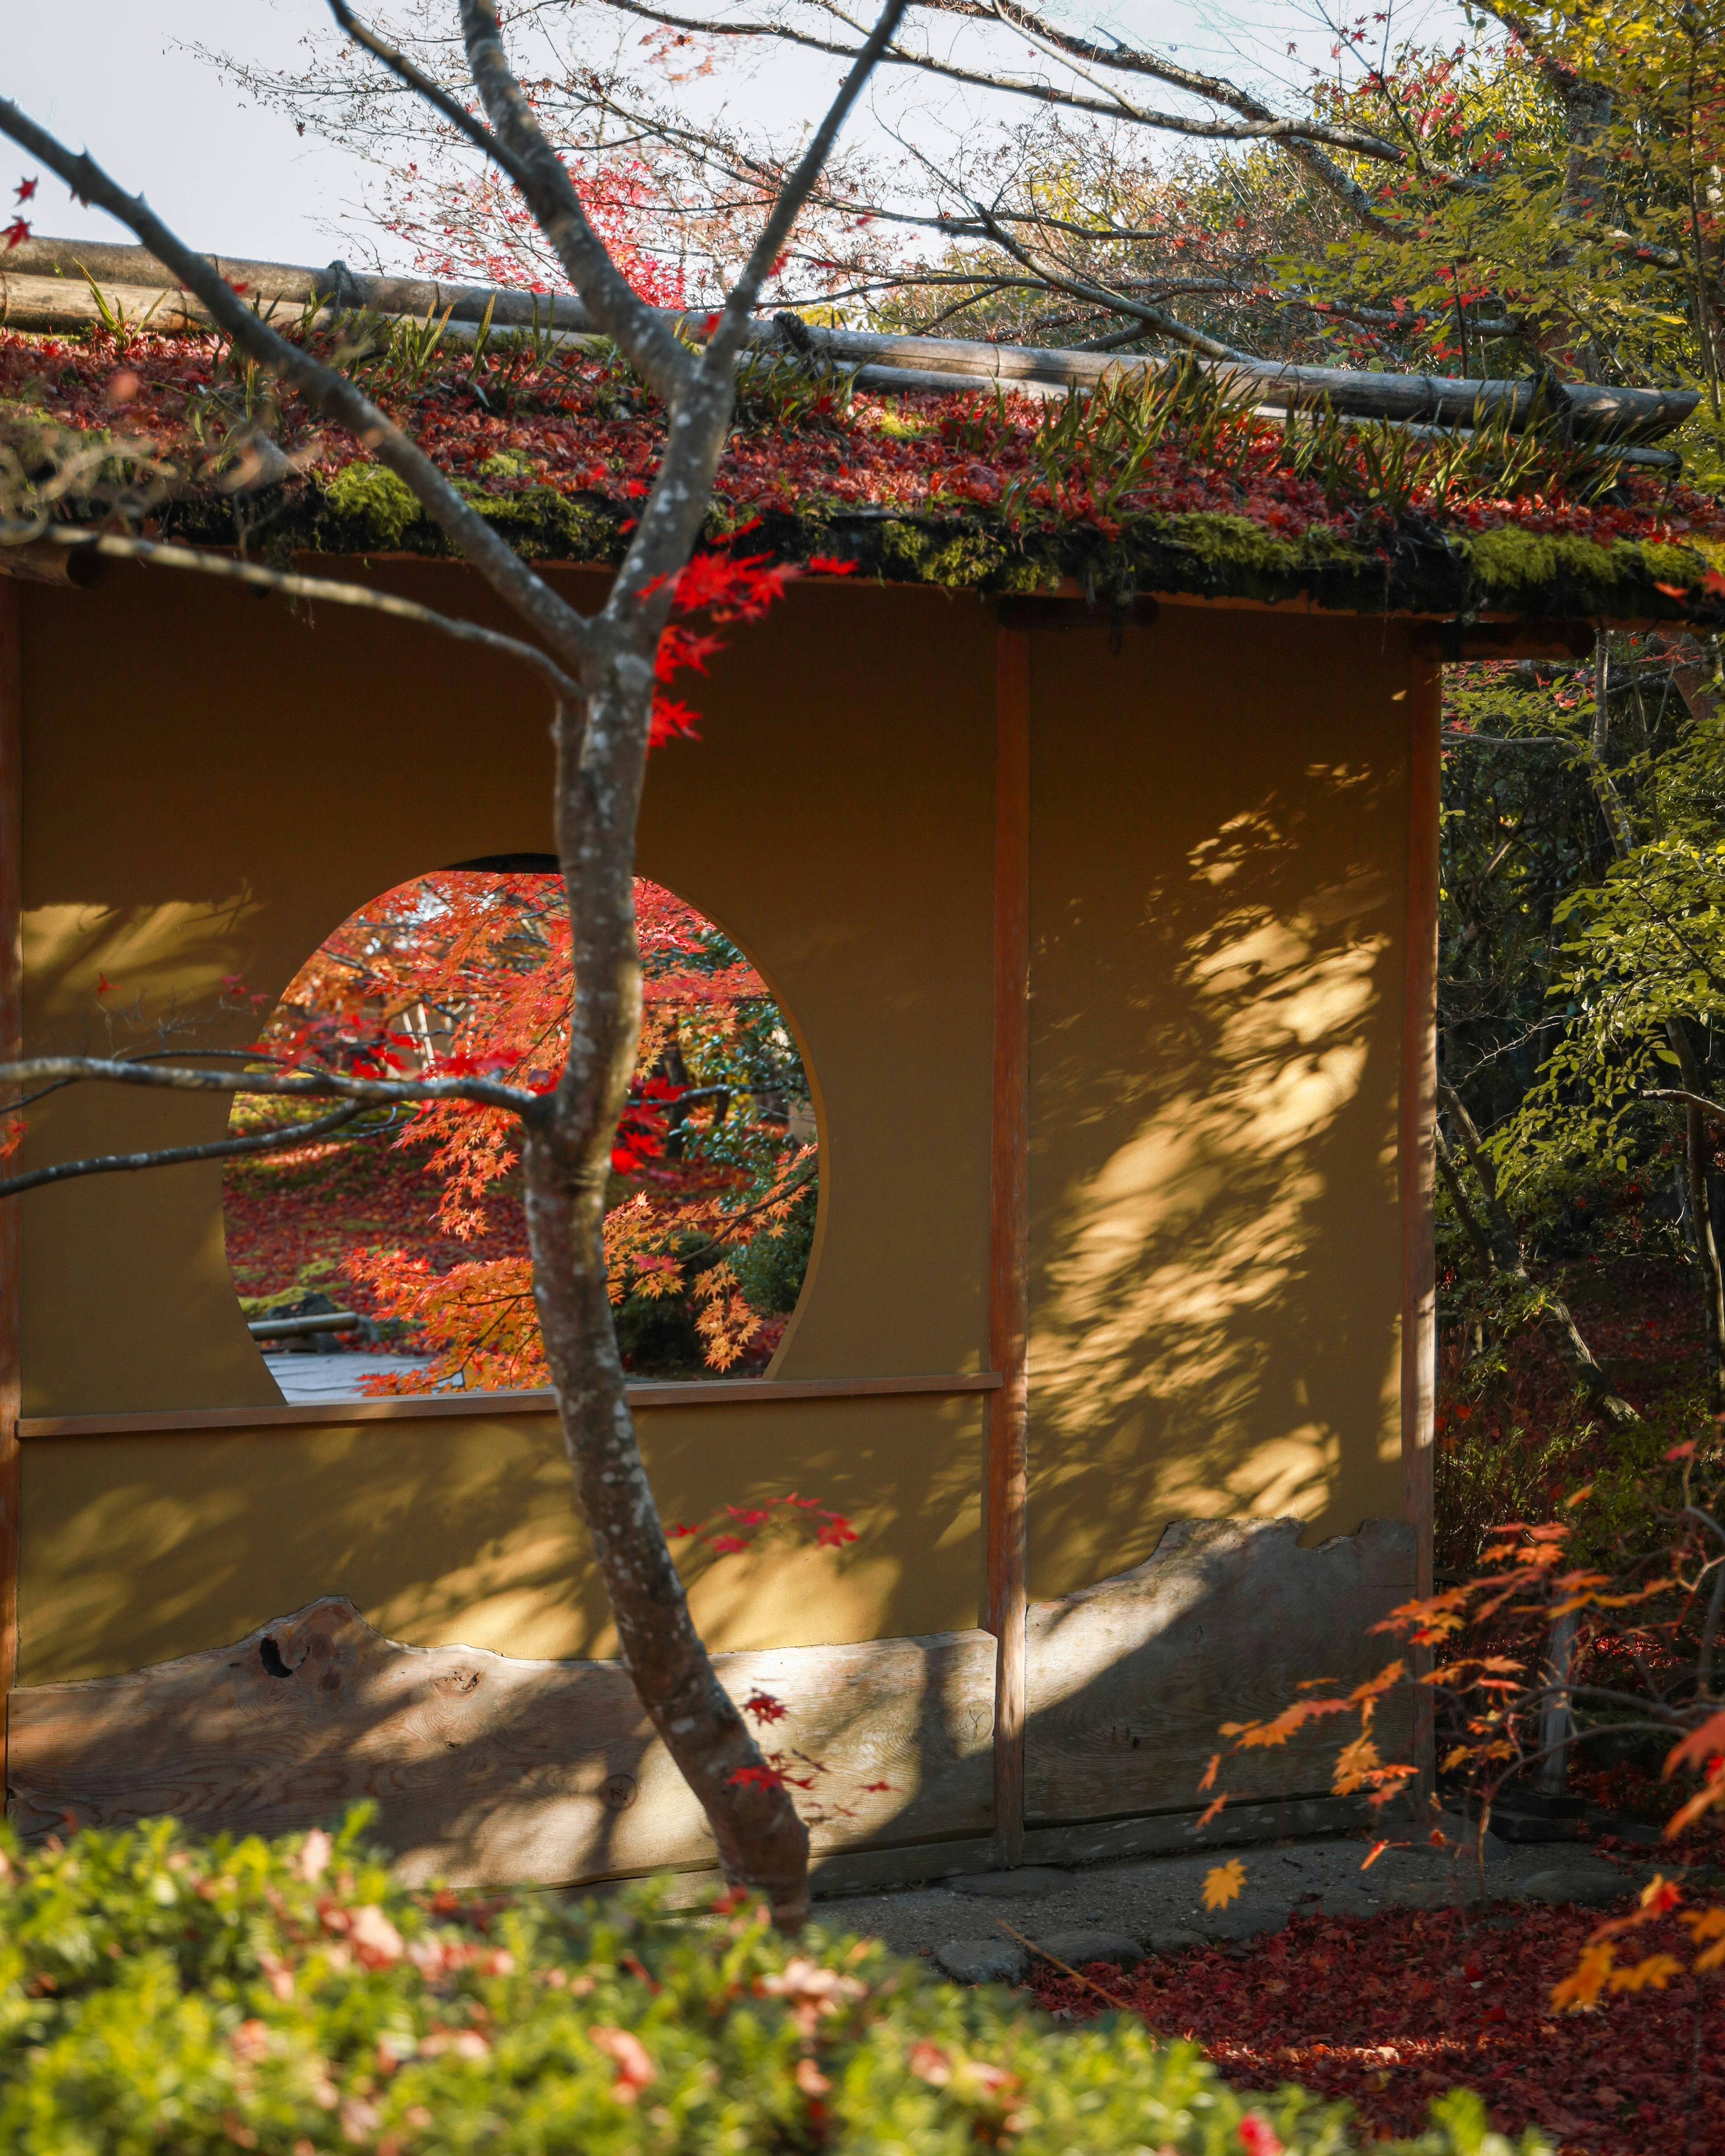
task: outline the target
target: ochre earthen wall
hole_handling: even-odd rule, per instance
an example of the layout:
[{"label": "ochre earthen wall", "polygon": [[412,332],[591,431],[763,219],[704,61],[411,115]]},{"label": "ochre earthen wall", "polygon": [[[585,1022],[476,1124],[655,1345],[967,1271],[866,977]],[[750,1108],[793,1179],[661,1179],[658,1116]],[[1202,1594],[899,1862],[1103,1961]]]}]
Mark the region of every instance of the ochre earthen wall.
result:
[{"label": "ochre earthen wall", "polygon": [[1031,808],[1031,1066],[1030,1595],[1054,1599],[1147,1558],[1171,1519],[1293,1514],[1307,1522],[1307,1543],[1401,1512],[1399,1358],[1401,1275],[1396,1147],[1404,966],[1409,668],[1404,631],[1367,621],[1164,605],[1153,628],[1042,634],[1033,639]]},{"label": "ochre earthen wall", "polygon": [[[1175,1514],[1296,1512],[1323,1533],[1401,1510],[1393,1392],[1399,1298],[1394,1153],[1408,659],[1400,632],[1349,622],[1167,607],[1153,629],[1037,635],[1034,658],[1032,1594],[1051,1597],[1139,1563]],[[824,1151],[822,1216],[804,1300],[775,1371],[783,1378],[960,1373],[984,1368],[990,1105],[993,613],[973,597],[844,588],[800,588],[767,626],[739,637],[702,690],[703,737],[654,758],[639,865],[721,923],[759,964],[796,1027],[818,1094]],[[549,752],[540,692],[457,647],[331,608],[297,620],[277,604],[118,568],[94,592],[25,593],[25,894],[31,1045],[105,1050],[109,1009],[184,1010],[194,1045],[240,1040],[203,1019],[225,974],[273,997],[328,929],[382,889],[429,867],[548,845]],[[21,1681],[111,1673],[222,1643],[322,1594],[347,1594],[392,1637],[530,1656],[605,1656],[613,1644],[547,1416],[28,1440],[26,1443]],[[798,1645],[964,1628],[978,1616],[983,1408],[977,1394],[645,1410],[642,1440],[670,1517],[794,1486],[854,1514],[862,1538],[850,1552],[726,1560],[696,1585],[696,1609],[715,1647]],[[234,1306],[223,1255],[218,1171],[189,1167],[53,1189],[25,1201],[26,1416],[264,1405],[277,1394]],[[218,1136],[224,1111],[210,1102],[85,1089],[33,1111],[32,1158]],[[371,572],[432,603],[489,618],[485,591],[456,567],[389,563]]]}]

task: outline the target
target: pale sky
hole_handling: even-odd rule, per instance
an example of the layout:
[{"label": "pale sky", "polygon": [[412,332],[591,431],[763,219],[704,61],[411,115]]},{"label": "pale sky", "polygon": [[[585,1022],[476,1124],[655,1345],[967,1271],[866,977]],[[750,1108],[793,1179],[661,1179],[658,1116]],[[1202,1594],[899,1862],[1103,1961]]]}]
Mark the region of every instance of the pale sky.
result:
[{"label": "pale sky", "polygon": [[[292,263],[321,264],[341,251],[362,220],[362,167],[279,116],[254,106],[189,49],[201,43],[270,68],[290,69],[300,60],[303,38],[330,26],[325,0],[12,0],[0,56],[0,90],[74,148],[88,148],[117,181],[143,194],[190,244],[208,251]],[[1240,75],[1255,60],[1283,80],[1291,38],[1301,46],[1300,59],[1322,60],[1330,41],[1316,20],[1323,0],[1067,0],[1056,12],[1076,24],[1109,27],[1125,38],[1177,48],[1183,60]],[[771,61],[727,85],[735,116],[778,123],[819,98],[823,69],[794,59]],[[77,205],[45,172],[30,212],[37,233],[58,237],[128,238],[105,214]],[[1404,0],[1403,27],[1451,31],[1459,17],[1450,0]],[[0,143],[0,202],[33,166]],[[876,124],[866,113],[855,124],[865,136]]]}]

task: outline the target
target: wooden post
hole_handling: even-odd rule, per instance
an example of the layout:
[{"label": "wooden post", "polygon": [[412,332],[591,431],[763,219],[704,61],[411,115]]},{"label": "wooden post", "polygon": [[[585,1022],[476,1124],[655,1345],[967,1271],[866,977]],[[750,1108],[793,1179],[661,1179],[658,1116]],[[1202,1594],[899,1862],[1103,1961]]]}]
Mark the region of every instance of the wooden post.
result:
[{"label": "wooden post", "polygon": [[[1423,1598],[1433,1594],[1434,1468],[1436,1354],[1435,1216],[1440,816],[1442,673],[1440,666],[1415,659],[1410,685],[1409,829],[1404,1004],[1399,1144],[1403,1267],[1400,1373],[1401,1440],[1405,1516],[1416,1529],[1415,1594]],[[1434,1734],[1427,1693],[1416,1715],[1414,1754],[1420,1770],[1419,1794],[1430,1800],[1435,1788]],[[1416,1650],[1416,1666],[1430,1656]]]},{"label": "wooden post", "polygon": [[[0,579],[0,1061],[13,1060],[21,1053],[23,1032],[22,912],[22,692],[19,609],[17,584]],[[7,1701],[15,1680],[18,1648],[17,1611],[21,1486],[18,1423],[21,1409],[20,1199],[0,1199],[0,1762],[4,1758]]]},{"label": "wooden post", "polygon": [[990,1356],[1003,1384],[989,1399],[988,1473],[988,1626],[997,1640],[993,1748],[995,1835],[999,1863],[1015,1867],[1023,1859],[1026,1676],[1029,1255],[1029,633],[1003,625],[997,632],[997,748],[994,921],[994,998],[990,1292]]}]

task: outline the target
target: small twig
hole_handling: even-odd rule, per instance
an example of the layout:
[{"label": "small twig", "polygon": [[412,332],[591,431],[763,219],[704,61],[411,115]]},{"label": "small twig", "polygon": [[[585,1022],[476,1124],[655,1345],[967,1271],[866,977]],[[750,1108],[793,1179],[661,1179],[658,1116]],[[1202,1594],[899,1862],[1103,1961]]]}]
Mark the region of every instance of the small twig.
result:
[{"label": "small twig", "polygon": [[1090,1979],[1015,1929],[1003,1919],[996,1919],[999,1928],[1039,1957],[1049,1961],[1076,1982],[1094,1992],[1111,2006],[1117,2006],[1122,2003]]},{"label": "small twig", "polygon": [[131,1153],[91,1157],[44,1168],[0,1181],[0,1199],[47,1184],[100,1173],[131,1171],[287,1149],[311,1141],[347,1124],[365,1111],[367,1102],[353,1102],[310,1122],[221,1141]]},{"label": "small twig", "polygon": [[106,533],[93,539],[85,531],[55,526],[43,535],[54,542],[79,552],[92,551],[105,557],[135,560],[243,583],[254,589],[379,612],[435,629],[458,640],[473,642],[521,660],[544,675],[557,696],[574,701],[580,696],[577,685],[542,650],[524,641],[457,617],[449,616],[395,594],[357,584],[273,570],[259,563],[189,547]]}]

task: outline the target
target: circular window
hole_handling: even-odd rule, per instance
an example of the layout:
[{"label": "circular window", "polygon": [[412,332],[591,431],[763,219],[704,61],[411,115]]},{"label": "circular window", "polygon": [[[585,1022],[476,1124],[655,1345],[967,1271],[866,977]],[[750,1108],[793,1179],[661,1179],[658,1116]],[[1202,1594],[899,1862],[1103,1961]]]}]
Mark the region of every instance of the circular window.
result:
[{"label": "circular window", "polygon": [[[809,1084],[791,1030],[750,961],[716,926],[661,886],[636,880],[645,1008],[631,1102],[614,1151],[605,1234],[618,1335],[626,1370],[643,1379],[759,1375],[770,1362],[800,1293],[813,1241],[819,1158]],[[288,1399],[338,1399],[366,1393],[531,1388],[547,1383],[531,1293],[517,1149],[507,1116],[456,1103],[369,1110],[291,1148],[229,1161],[223,1190],[228,1265],[249,1326]],[[516,1083],[549,1081],[564,1053],[571,993],[568,925],[560,878],[532,857],[509,857],[417,878],[384,894],[347,919],[305,962],[263,1029],[259,1045],[279,1063],[335,1059],[406,1076],[483,1065]],[[240,1095],[229,1122],[235,1134],[279,1125],[280,1097]],[[293,1105],[300,1121],[327,1121],[327,1100]]]}]

